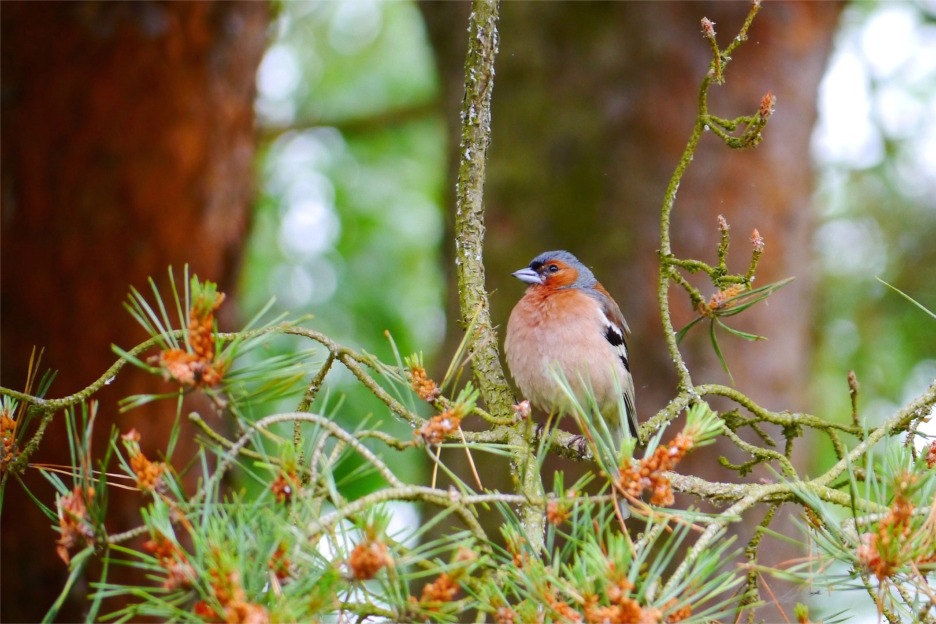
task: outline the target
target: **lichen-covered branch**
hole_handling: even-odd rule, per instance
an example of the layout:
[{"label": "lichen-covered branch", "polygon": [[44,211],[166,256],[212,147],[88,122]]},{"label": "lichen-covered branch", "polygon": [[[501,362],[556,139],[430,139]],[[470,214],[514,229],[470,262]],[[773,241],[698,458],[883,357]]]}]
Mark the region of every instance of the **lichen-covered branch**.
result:
[{"label": "lichen-covered branch", "polygon": [[[468,352],[477,384],[488,411],[494,418],[511,418],[513,398],[500,361],[497,334],[491,321],[483,261],[483,250],[485,229],[483,192],[485,180],[487,151],[491,138],[491,101],[494,77],[494,61],[498,46],[497,24],[499,5],[498,0],[474,0],[468,28],[468,50],[465,65],[465,91],[461,113],[461,136],[456,194],[455,237],[455,258],[461,326],[473,328],[473,335],[469,336]],[[514,464],[514,475],[519,489],[528,499],[542,498],[543,492],[531,436],[525,435],[518,429],[503,428],[509,443],[517,448]],[[541,545],[545,521],[541,509],[526,504],[523,508],[522,517],[530,540]]]},{"label": "lichen-covered branch", "polygon": [[465,66],[465,92],[461,114],[461,136],[455,210],[455,259],[461,323],[464,329],[471,323],[475,333],[469,337],[469,353],[476,381],[488,411],[496,417],[509,417],[513,400],[500,362],[497,335],[490,318],[490,307],[486,289],[483,250],[485,229],[483,192],[485,180],[487,152],[491,137],[491,101],[494,77],[494,60],[498,45],[497,23],[499,3],[495,0],[474,0],[468,31],[468,49]]},{"label": "lichen-covered branch", "polygon": [[[755,114],[729,121],[712,116],[708,109],[708,93],[711,85],[724,83],[726,66],[730,60],[730,52],[747,39],[747,32],[760,8],[760,2],[753,2],[747,17],[739,32],[725,50],[721,50],[717,42],[713,21],[702,18],[702,31],[712,50],[712,59],[709,71],[699,87],[696,120],[687,143],[665,190],[661,212],[660,255],[657,289],[657,297],[667,348],[677,372],[679,392],[689,392],[695,400],[691,376],[679,349],[670,311],[669,290],[671,281],[686,287],[687,283],[678,274],[678,268],[706,272],[720,285],[727,281],[749,284],[753,277],[753,265],[749,276],[726,276],[723,269],[727,248],[727,227],[723,228],[723,235],[719,250],[719,267],[711,267],[700,261],[680,259],[673,253],[670,233],[672,214],[679,186],[692,160],[703,134],[710,130],[731,148],[740,149],[755,146],[761,139],[761,132],[773,110],[773,98],[768,94]],[[746,126],[740,137],[731,134],[740,125]]]}]

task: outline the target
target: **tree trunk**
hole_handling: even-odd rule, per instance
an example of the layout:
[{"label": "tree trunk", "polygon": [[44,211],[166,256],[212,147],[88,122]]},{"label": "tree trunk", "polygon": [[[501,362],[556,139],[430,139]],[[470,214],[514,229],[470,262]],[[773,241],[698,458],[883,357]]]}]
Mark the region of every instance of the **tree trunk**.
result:
[{"label": "tree trunk", "polygon": [[[4,3],[2,19],[2,320],[2,386],[22,387],[31,348],[45,348],[42,365],[59,371],[49,395],[61,397],[87,386],[116,360],[110,344],[130,348],[146,336],[121,306],[131,284],[146,293],[149,275],[165,286],[168,265],[181,277],[183,265],[228,289],[232,286],[248,222],[254,150],[254,76],[265,46],[269,7],[263,3],[162,3],[148,2]],[[16,483],[9,484],[3,511],[3,621],[38,621],[62,586],[67,570],[55,554],[56,533]],[[153,392],[158,386],[152,377],[125,369],[112,384],[95,397],[101,404],[96,441],[99,455],[112,424],[140,430],[145,453],[163,447],[176,407],[165,403],[118,417],[116,399],[138,392]],[[61,413],[47,433],[34,461],[69,464],[68,450]],[[52,505],[52,493],[34,469],[25,478]],[[127,528],[140,520],[129,511],[116,518],[111,530]],[[77,620],[84,605],[74,603],[60,617]],[[136,495],[125,498],[135,509],[141,499]],[[190,435],[182,435],[190,452],[195,447]],[[112,510],[121,500],[111,496]]]},{"label": "tree trunk", "polygon": [[[698,87],[712,59],[699,22],[703,16],[714,20],[722,48],[735,36],[748,10],[749,3],[666,2],[544,3],[506,2],[501,5],[500,44],[493,95],[493,127],[485,198],[488,233],[485,260],[494,319],[502,327],[524,287],[509,275],[543,250],[568,249],[589,265],[619,303],[633,332],[630,347],[639,415],[644,419],[665,405],[675,392],[675,373],[664,344],[655,294],[661,206],[665,188],[694,124]],[[812,290],[810,255],[812,176],[809,144],[816,113],[817,88],[824,70],[841,5],[832,3],[766,3],[750,31],[750,40],[734,53],[725,85],[711,90],[710,111],[727,118],[753,113],[768,89],[777,97],[777,109],[757,150],[731,151],[713,136],[706,135],[680,188],[673,217],[673,247],[676,255],[716,262],[717,215],[724,214],[733,229],[729,268],[743,273],[750,259],[750,233],[756,227],[767,241],[757,285],[795,275],[797,281],[729,323],[745,330],[769,336],[770,340],[751,344],[727,335],[720,342],[738,388],[770,409],[802,409],[811,358],[810,309]],[[438,57],[447,95],[446,103],[456,154],[458,107],[463,87],[465,3],[424,3],[422,7]],[[688,336],[682,348],[696,383],[728,381],[714,355],[706,330],[700,326]],[[738,478],[715,461],[721,452],[738,461],[738,449],[709,449],[679,467],[680,471],[721,480]],[[670,299],[677,329],[695,316],[686,298],[674,288]],[[485,487],[505,487],[501,465],[484,474]]]}]

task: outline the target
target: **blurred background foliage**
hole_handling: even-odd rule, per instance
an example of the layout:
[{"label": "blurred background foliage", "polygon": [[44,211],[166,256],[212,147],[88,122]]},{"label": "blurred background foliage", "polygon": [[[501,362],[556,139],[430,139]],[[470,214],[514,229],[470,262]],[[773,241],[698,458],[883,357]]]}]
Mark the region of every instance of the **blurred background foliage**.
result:
[{"label": "blurred background foliage", "polygon": [[[274,296],[277,308],[294,316],[304,313],[315,315],[310,324],[341,344],[375,354],[384,362],[394,361],[388,331],[404,355],[422,350],[431,363],[445,333],[444,293],[441,253],[443,222],[441,193],[447,171],[445,129],[436,102],[439,86],[421,17],[413,2],[287,2],[280,5],[274,28],[275,35],[258,72],[258,126],[263,141],[258,165],[260,191],[240,285],[242,314],[247,318]],[[404,426],[385,417],[386,409],[368,392],[353,391],[348,372],[337,366],[329,377],[331,389],[324,400],[334,405],[338,395],[344,403],[336,417],[379,414],[391,428]],[[423,464],[416,451],[398,464],[416,469]],[[278,347],[292,349],[294,340],[283,340]],[[375,484],[362,484],[353,497]]]},{"label": "blurred background foliage", "polygon": [[[814,414],[848,414],[848,395],[828,390],[842,385],[845,372],[854,369],[861,384],[862,414],[875,425],[925,388],[936,376],[936,324],[925,314],[874,278],[878,277],[905,292],[931,310],[936,310],[936,244],[936,65],[936,3],[880,2],[851,4],[843,14],[834,51],[819,94],[820,117],[814,136],[814,156],[818,173],[817,200],[820,222],[813,241],[819,278],[814,313],[815,356],[812,392]],[[830,452],[817,454],[817,469],[834,461]]]}]

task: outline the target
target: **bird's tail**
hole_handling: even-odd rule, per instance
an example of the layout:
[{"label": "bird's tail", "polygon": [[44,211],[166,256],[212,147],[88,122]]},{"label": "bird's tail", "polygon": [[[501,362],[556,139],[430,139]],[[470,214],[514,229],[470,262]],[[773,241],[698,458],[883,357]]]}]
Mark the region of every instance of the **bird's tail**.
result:
[{"label": "bird's tail", "polygon": [[611,429],[615,432],[614,439],[617,451],[626,439],[631,438],[640,443],[638,432],[639,424],[635,404],[635,395],[632,377],[628,375],[626,379],[621,381],[618,393],[619,399],[617,408],[618,418],[617,426]]}]

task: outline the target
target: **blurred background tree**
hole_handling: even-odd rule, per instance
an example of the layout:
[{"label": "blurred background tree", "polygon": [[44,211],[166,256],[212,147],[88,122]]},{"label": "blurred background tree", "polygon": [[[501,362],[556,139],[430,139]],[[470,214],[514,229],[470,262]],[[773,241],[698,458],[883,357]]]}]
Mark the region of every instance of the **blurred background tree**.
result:
[{"label": "blurred background tree", "polygon": [[[293,2],[280,4],[257,75],[258,134],[251,134],[253,79],[266,33],[267,7],[259,3],[190,5],[149,3],[9,4],[3,9],[3,386],[19,386],[32,344],[46,345],[45,363],[61,372],[51,392],[58,396],[84,386],[113,360],[108,343],[134,344],[139,335],[119,306],[127,288],[184,261],[228,291],[243,248],[247,250],[237,300],[245,319],[274,294],[282,310],[314,313],[313,326],[343,342],[389,359],[388,329],[404,352],[420,350],[444,363],[461,337],[452,325],[454,299],[446,300],[450,175],[465,48],[463,3],[360,2]],[[675,248],[684,255],[713,257],[718,235],[715,217],[722,213],[735,230],[734,269],[744,266],[749,251],[740,243],[755,226],[768,241],[761,279],[798,278],[738,326],[770,337],[768,342],[721,341],[738,386],[769,408],[849,415],[845,373],[856,368],[872,410],[899,403],[933,376],[932,323],[872,279],[877,274],[935,308],[927,268],[932,266],[934,119],[933,15],[929,4],[866,3],[849,6],[839,27],[840,3],[775,3],[763,10],[727,87],[716,89],[713,110],[728,117],[750,112],[769,89],[779,102],[763,145],[753,152],[736,153],[705,141],[681,189],[675,215]],[[719,32],[734,33],[747,7],[742,3],[505,3],[502,14],[487,200],[489,234],[486,261],[496,320],[502,324],[523,287],[508,275],[544,249],[568,248],[594,267],[631,322],[639,413],[648,415],[665,404],[674,382],[663,346],[654,294],[660,205],[665,184],[692,123],[695,85],[709,63],[698,21],[708,15]],[[3,522],[3,619],[37,619],[13,610],[24,604],[42,614],[61,568],[47,524],[7,498]],[[725,381],[703,330],[687,336],[687,359],[699,379]],[[347,396],[342,412],[353,418],[384,414],[367,397]],[[817,111],[817,90],[836,38],[837,46],[821,99],[825,133],[811,139]],[[254,165],[260,185],[250,240],[242,242]],[[685,467],[686,472],[719,471],[715,450]],[[19,519],[39,530],[31,538],[6,529]],[[674,298],[677,326],[693,318],[690,308]],[[815,196],[810,140],[823,166]],[[45,571],[23,569],[23,557],[46,561]],[[496,488],[499,468],[492,463],[482,480]],[[343,390],[340,382],[324,400],[337,401]],[[861,149],[842,141],[870,136]],[[138,391],[124,385],[112,397]]]},{"label": "blurred background tree", "polygon": [[[112,342],[128,348],[146,335],[121,305],[131,284],[143,290],[150,275],[162,282],[168,265],[188,265],[230,289],[240,265],[253,194],[255,72],[266,45],[269,7],[262,3],[58,2],[9,2],[2,6],[2,300],[2,386],[22,389],[32,348],[45,349],[41,365],[59,371],[50,393],[61,397],[85,387],[113,363]],[[51,524],[19,486],[7,489],[2,516],[2,621],[40,621],[67,576],[66,566],[57,558]],[[154,388],[151,376],[130,371],[98,396],[102,404],[97,450],[102,452],[110,425],[119,423],[116,399]],[[174,412],[173,406],[154,405],[131,424],[120,422],[121,428],[137,427],[148,449],[164,447]],[[70,463],[65,423],[58,417],[32,461],[64,466]],[[132,527],[138,518],[118,513],[125,493],[116,489],[112,496],[114,531]],[[28,486],[49,502],[53,491],[34,469],[25,475]],[[71,621],[80,620],[87,588],[78,587],[75,600],[60,616]],[[186,430],[180,455],[190,455],[195,447],[192,430]]]}]

